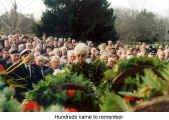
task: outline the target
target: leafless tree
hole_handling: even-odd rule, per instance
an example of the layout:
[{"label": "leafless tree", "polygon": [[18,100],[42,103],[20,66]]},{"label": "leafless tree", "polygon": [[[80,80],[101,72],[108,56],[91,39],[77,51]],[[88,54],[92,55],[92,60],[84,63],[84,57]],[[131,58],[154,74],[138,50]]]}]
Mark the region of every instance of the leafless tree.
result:
[{"label": "leafless tree", "polygon": [[[12,3],[12,7],[9,12],[7,11],[2,15],[0,17],[0,32],[5,32],[3,33],[10,34],[8,33],[12,34],[20,32],[21,33],[30,33],[32,32],[32,28],[33,20],[34,22],[33,16],[30,15],[29,17],[18,12],[18,6],[16,0],[13,0]],[[3,8],[6,9],[6,7]]]}]

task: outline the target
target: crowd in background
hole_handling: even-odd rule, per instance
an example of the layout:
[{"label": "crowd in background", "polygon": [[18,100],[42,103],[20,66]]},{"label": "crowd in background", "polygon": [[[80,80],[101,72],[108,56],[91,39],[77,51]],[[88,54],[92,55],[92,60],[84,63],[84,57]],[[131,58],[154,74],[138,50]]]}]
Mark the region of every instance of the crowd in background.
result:
[{"label": "crowd in background", "polygon": [[[2,71],[6,70],[8,73],[6,78],[12,78],[15,80],[19,80],[19,84],[26,86],[22,87],[18,86],[13,86],[13,84],[9,84],[10,87],[15,88],[16,92],[19,95],[20,92],[26,91],[32,88],[32,84],[37,83],[41,80],[45,80],[47,74],[51,74],[55,75],[61,72],[64,72],[66,66],[70,66],[77,63],[90,63],[98,59],[102,60],[106,64],[108,68],[112,68],[115,63],[121,60],[129,59],[135,56],[138,57],[144,56],[147,57],[156,57],[160,59],[160,60],[164,60],[169,61],[169,45],[164,46],[160,45],[157,49],[150,45],[149,46],[144,43],[132,47],[128,45],[125,45],[121,43],[115,44],[111,41],[106,42],[108,43],[103,43],[96,46],[90,41],[85,42],[76,41],[75,39],[67,38],[58,38],[50,36],[51,37],[43,37],[41,40],[37,37],[26,37],[21,34],[16,34],[14,35],[3,35],[0,40],[0,70]],[[18,99],[22,100],[22,96],[18,96]],[[24,81],[21,82],[22,78]],[[29,55],[29,60],[28,58]]]},{"label": "crowd in background", "polygon": [[35,64],[41,67],[48,67],[52,69],[54,74],[63,70],[64,66],[79,62],[80,60],[88,62],[95,61],[93,60],[99,59],[107,64],[107,66],[112,67],[114,63],[118,61],[119,60],[128,59],[134,56],[138,56],[157,57],[161,60],[168,60],[169,58],[169,47],[167,44],[164,48],[161,44],[158,48],[153,48],[152,46],[146,47],[148,46],[144,43],[140,44],[142,45],[137,45],[133,47],[125,46],[121,44],[113,44],[112,40],[107,42],[109,43],[103,43],[97,46],[93,46],[95,45],[90,41],[86,42],[87,43],[77,42],[76,40],[69,38],[66,39],[53,37],[51,36],[47,38],[40,39],[37,37],[32,38],[26,37],[23,35],[15,34],[17,35],[13,35],[3,36],[2,37],[0,41],[0,59],[5,62],[6,66],[5,68],[7,68],[18,61],[21,57],[21,53],[25,50],[31,50],[32,60],[31,59],[31,64]]}]

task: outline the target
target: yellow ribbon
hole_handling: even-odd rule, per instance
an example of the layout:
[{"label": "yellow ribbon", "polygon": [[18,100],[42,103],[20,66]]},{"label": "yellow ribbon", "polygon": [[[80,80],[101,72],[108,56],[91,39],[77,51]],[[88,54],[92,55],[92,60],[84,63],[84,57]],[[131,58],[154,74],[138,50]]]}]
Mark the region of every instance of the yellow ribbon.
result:
[{"label": "yellow ribbon", "polygon": [[[24,60],[20,63],[18,64],[18,62],[16,63],[19,65],[16,66],[15,65],[17,64],[15,64],[11,65],[7,70],[3,71],[0,72],[0,75],[7,75],[14,71],[14,70],[18,68],[23,64],[27,63],[30,59],[31,55],[31,53],[29,53],[28,56],[26,56]],[[12,66],[15,66],[14,68],[10,70],[10,68],[14,67]]]}]

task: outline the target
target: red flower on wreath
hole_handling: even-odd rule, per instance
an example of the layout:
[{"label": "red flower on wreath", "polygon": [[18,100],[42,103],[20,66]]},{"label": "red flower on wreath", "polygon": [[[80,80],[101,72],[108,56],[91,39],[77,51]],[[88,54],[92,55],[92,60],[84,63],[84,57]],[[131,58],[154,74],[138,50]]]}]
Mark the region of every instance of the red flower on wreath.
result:
[{"label": "red flower on wreath", "polygon": [[31,101],[33,102],[29,102],[24,104],[24,108],[23,112],[29,112],[40,111],[41,109],[41,107],[36,103],[38,102]]},{"label": "red flower on wreath", "polygon": [[1,63],[0,65],[0,70],[3,71],[6,69],[4,67]]},{"label": "red flower on wreath", "polygon": [[130,96],[125,96],[125,99],[130,102],[131,101],[135,101],[135,98],[134,98]]},{"label": "red flower on wreath", "polygon": [[65,107],[64,112],[77,112],[79,111],[75,108],[66,108]]},{"label": "red flower on wreath", "polygon": [[73,97],[75,95],[76,91],[74,90],[68,90],[68,93],[70,97]]}]

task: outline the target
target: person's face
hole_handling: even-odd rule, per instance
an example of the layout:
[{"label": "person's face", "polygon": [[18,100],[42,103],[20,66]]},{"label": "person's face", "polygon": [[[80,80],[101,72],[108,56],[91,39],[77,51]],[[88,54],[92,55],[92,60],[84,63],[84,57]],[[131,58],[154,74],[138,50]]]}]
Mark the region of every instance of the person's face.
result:
[{"label": "person's face", "polygon": [[91,52],[92,55],[95,55],[96,53],[96,49],[92,49]]},{"label": "person's face", "polygon": [[57,50],[56,53],[57,56],[61,56],[61,54],[62,54],[60,50]]},{"label": "person's face", "polygon": [[159,54],[159,58],[160,60],[164,60],[165,56],[165,54]]},{"label": "person's face", "polygon": [[60,61],[59,60],[55,60],[51,62],[51,67],[54,69],[58,69],[59,67]]},{"label": "person's face", "polygon": [[48,54],[53,50],[51,48],[47,48],[46,51]]},{"label": "person's face", "polygon": [[58,47],[61,47],[61,42],[58,42]]},{"label": "person's face", "polygon": [[115,48],[112,48],[108,51],[112,54],[115,54],[116,52]]},{"label": "person's face", "polygon": [[75,40],[72,40],[73,45],[75,42]]},{"label": "person's face", "polygon": [[24,37],[23,42],[27,42],[27,39],[25,38]]},{"label": "person's face", "polygon": [[9,47],[9,42],[6,40],[4,44],[6,46],[4,47]]},{"label": "person's face", "polygon": [[76,54],[76,58],[77,62],[86,62],[86,55],[84,53],[78,52]]},{"label": "person's face", "polygon": [[62,44],[63,40],[64,39],[59,39],[59,43],[60,41]]},{"label": "person's face", "polygon": [[20,51],[24,50],[24,46],[19,46],[19,51]]},{"label": "person's face", "polygon": [[9,56],[9,52],[8,51],[4,51],[3,54],[3,59],[7,58]]},{"label": "person's face", "polygon": [[19,54],[17,53],[13,54],[11,54],[11,58],[12,62],[17,62],[19,59]]},{"label": "person's face", "polygon": [[16,44],[16,39],[13,39],[12,43],[15,44]]},{"label": "person's face", "polygon": [[70,54],[69,59],[69,60],[74,61],[76,58],[77,57],[73,54]]},{"label": "person's face", "polygon": [[66,64],[68,60],[65,58],[63,58],[62,61],[62,63]]},{"label": "person's face", "polygon": [[134,49],[133,52],[134,55],[137,54],[137,49]]},{"label": "person's face", "polygon": [[49,41],[48,44],[48,46],[53,46],[54,42],[53,44],[53,41]]},{"label": "person's face", "polygon": [[69,49],[73,49],[73,45],[70,43],[69,42],[68,47]]},{"label": "person's face", "polygon": [[31,45],[27,45],[26,48],[28,49],[32,49],[34,47]]},{"label": "person's face", "polygon": [[109,42],[108,45],[111,46],[112,44],[112,42]]},{"label": "person's face", "polygon": [[107,65],[110,67],[112,67],[115,62],[114,63],[113,59],[109,59]]},{"label": "person's face", "polygon": [[54,46],[57,46],[58,42],[57,44],[57,41],[54,41]]},{"label": "person's face", "polygon": [[28,55],[26,52],[25,54],[21,56],[21,59],[24,60]]},{"label": "person's face", "polygon": [[29,54],[30,53],[26,53],[21,56],[21,60],[24,61],[26,57],[27,59],[28,60],[24,62],[28,63],[32,60],[33,56],[30,55],[29,58],[27,58]]},{"label": "person's face", "polygon": [[40,60],[37,60],[36,64],[42,67],[43,66],[45,65],[45,61],[42,59],[38,59]]},{"label": "person's face", "polygon": [[63,51],[62,52],[63,54],[67,52],[65,48],[61,50]]},{"label": "person's face", "polygon": [[169,57],[169,52],[166,52],[165,56],[168,57]]}]

